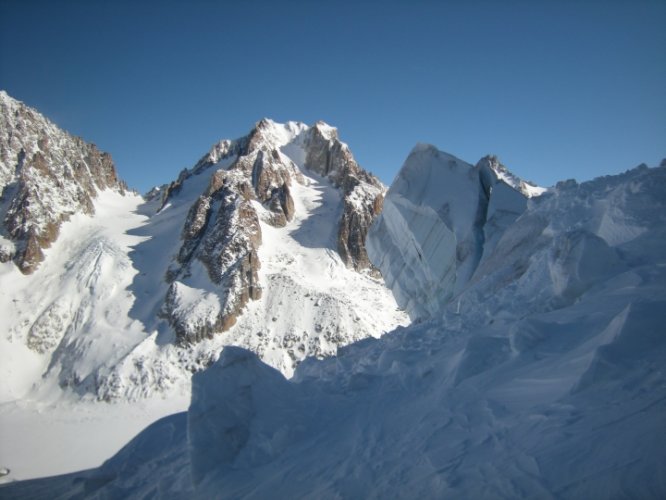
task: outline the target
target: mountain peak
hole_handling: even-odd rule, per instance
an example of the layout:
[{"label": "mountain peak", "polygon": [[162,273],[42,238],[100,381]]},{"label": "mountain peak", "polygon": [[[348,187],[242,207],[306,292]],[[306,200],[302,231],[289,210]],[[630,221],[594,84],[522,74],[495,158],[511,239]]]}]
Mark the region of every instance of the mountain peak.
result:
[{"label": "mountain peak", "polygon": [[484,156],[475,166],[483,173],[492,173],[494,177],[520,192],[528,198],[539,196],[548,190],[536,185],[529,181],[525,181],[510,171],[506,166],[502,164],[497,156],[492,154]]},{"label": "mountain peak", "polygon": [[370,259],[378,266],[400,305],[408,311],[413,319],[432,316],[471,279],[479,264],[495,244],[501,229],[515,220],[526,207],[526,197],[503,179],[514,180],[510,173],[493,157],[486,157],[474,166],[429,144],[419,143],[413,149],[388,192],[382,213],[370,231],[367,243]]},{"label": "mountain peak", "polygon": [[329,140],[333,140],[338,139],[338,132],[337,128],[332,126],[321,120],[319,120],[314,124],[313,128],[322,135]]},{"label": "mountain peak", "polygon": [[94,208],[93,200],[101,190],[112,189],[124,193],[126,186],[118,177],[110,155],[98,150],[94,144],[90,144],[61,130],[37,111],[10,97],[3,90],[0,99],[0,215],[3,221],[2,237],[14,241],[14,248],[8,253],[4,251],[0,252],[0,262],[13,259],[23,273],[31,273],[44,258],[42,250],[50,246],[58,236],[61,223],[76,213],[93,214]]},{"label": "mountain peak", "polygon": [[264,117],[256,123],[254,128],[250,135],[258,133],[266,133],[279,140],[289,140],[308,129],[308,127],[305,123],[298,121],[277,122],[269,118]]},{"label": "mountain peak", "polygon": [[451,167],[459,166],[463,168],[472,168],[472,165],[451,154],[441,150],[432,144],[424,143],[417,143],[412,149],[402,168],[415,168],[418,166],[431,166],[434,161],[437,165]]},{"label": "mountain peak", "polygon": [[[377,276],[365,250],[365,235],[381,209],[385,187],[356,163],[348,147],[338,139],[336,129],[321,122],[309,127],[301,122],[278,123],[265,117],[256,124],[246,137],[218,142],[192,169],[184,171],[162,194],[161,210],[156,216],[168,218],[175,207],[189,207],[182,225],[180,246],[166,273],[168,289],[161,313],[175,333],[179,344],[184,347],[199,344],[221,332],[244,331],[248,313],[284,289],[275,282],[261,278],[265,268],[273,265],[265,247],[272,248],[282,228],[289,227],[284,234],[297,234],[299,245],[326,249],[326,259],[338,260],[347,269],[336,272]],[[305,338],[300,352],[290,350],[289,361],[280,358],[277,364],[288,373],[306,352],[316,356],[326,350],[318,345],[309,348]],[[300,225],[310,226],[313,209],[318,222],[314,237],[299,230]],[[317,338],[326,333],[320,322],[315,328]],[[295,338],[301,335],[300,329],[288,334]],[[318,186],[322,193],[311,199],[318,191],[311,186]],[[291,250],[297,255],[301,250],[298,245]],[[358,323],[353,331],[365,331]],[[340,339],[348,337],[343,328]],[[289,237],[286,246],[295,245]],[[328,302],[337,305],[337,298]],[[249,346],[258,339],[252,338]]]}]

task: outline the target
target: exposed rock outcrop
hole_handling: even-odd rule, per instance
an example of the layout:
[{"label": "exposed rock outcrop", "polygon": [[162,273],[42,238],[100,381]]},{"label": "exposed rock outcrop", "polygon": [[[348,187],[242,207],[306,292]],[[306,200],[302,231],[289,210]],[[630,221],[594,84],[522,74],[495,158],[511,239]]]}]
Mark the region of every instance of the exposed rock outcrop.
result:
[{"label": "exposed rock outcrop", "polygon": [[88,143],[63,131],[37,112],[0,91],[0,216],[2,220],[2,238],[11,241],[14,245],[3,244],[0,253],[0,261],[5,262],[12,259],[23,273],[29,274],[35,270],[44,257],[43,250],[49,247],[58,236],[61,223],[75,213],[94,214],[93,201],[98,191],[109,188],[124,192],[126,185],[118,179],[111,156],[98,150],[96,146]]},{"label": "exposed rock outcrop", "polygon": [[368,257],[365,245],[365,239],[370,226],[382,209],[385,188],[377,178],[359,167],[347,145],[338,140],[337,130],[319,121],[310,130],[305,141],[306,157],[304,166],[309,170],[331,180],[334,185],[342,190],[344,198],[344,206],[338,232],[338,252],[345,263],[356,270],[374,269]]},{"label": "exposed rock outcrop", "polygon": [[[261,241],[261,231],[257,214],[252,205],[248,187],[231,172],[220,171],[213,176],[207,195],[201,196],[191,208],[183,234],[183,244],[177,259],[182,266],[169,277],[172,281],[165,303],[166,313],[181,342],[195,342],[211,336],[216,332],[225,331],[235,324],[237,316],[250,299],[256,300],[262,295],[257,272],[260,265],[257,251]],[[196,271],[191,267],[202,264],[207,273],[207,277],[215,287],[217,304],[202,317],[193,313],[192,303],[187,301],[188,292],[185,283],[200,281],[200,277],[192,276]],[[221,178],[222,182],[217,188],[211,191]],[[200,305],[200,301],[195,301],[195,308]]]},{"label": "exposed rock outcrop", "polygon": [[[294,203],[289,190],[293,179],[302,180],[297,166],[279,150],[270,136],[272,122],[262,119],[248,137],[233,141],[221,141],[189,171],[182,172],[178,180],[165,191],[162,206],[166,204],[170,196],[177,194],[183,182],[193,175],[202,175],[211,167],[216,167],[205,191],[191,207],[182,234],[183,242],[177,257],[177,265],[167,271],[167,280],[172,282],[165,302],[164,313],[174,328],[180,342],[192,343],[227,330],[233,325],[247,303],[260,297],[262,289],[258,277],[260,263],[257,251],[261,241],[260,215],[252,202],[259,202],[265,210],[261,212],[264,222],[276,227],[284,227],[294,216]],[[213,292],[192,299],[189,287],[201,284],[196,268],[202,264],[214,288]]]},{"label": "exposed rock outcrop", "polygon": [[[220,141],[192,169],[181,172],[179,179],[163,189],[162,208],[192,176],[209,175],[210,179],[205,190],[192,205],[182,232],[182,244],[175,263],[167,272],[167,280],[171,283],[163,311],[176,331],[180,342],[195,342],[231,327],[249,300],[259,298],[262,290],[257,277],[260,264],[257,250],[261,242],[260,220],[274,227],[285,227],[293,218],[296,210],[291,191],[294,182],[303,183],[302,168],[325,178],[341,191],[342,208],[337,235],[337,249],[343,262],[357,271],[373,269],[365,249],[365,237],[370,226],[382,207],[384,187],[377,179],[360,168],[346,145],[339,140],[335,129],[321,122],[312,127],[294,123],[284,127],[264,118],[259,122],[248,136],[234,141]],[[192,288],[201,290],[200,264],[204,268],[213,288],[205,293],[192,293]]]},{"label": "exposed rock outcrop", "polygon": [[505,184],[518,191],[528,198],[541,195],[547,190],[538,186],[532,182],[524,180],[511,172],[506,166],[501,163],[496,155],[487,155],[477,162],[476,167],[480,172],[482,182],[486,188],[500,180]]}]

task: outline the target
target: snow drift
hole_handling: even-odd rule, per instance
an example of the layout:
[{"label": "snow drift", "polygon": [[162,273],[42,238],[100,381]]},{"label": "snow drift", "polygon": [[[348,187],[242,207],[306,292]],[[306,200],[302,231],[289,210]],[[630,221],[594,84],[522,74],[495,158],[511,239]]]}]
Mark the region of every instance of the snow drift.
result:
[{"label": "snow drift", "polygon": [[[523,214],[494,228],[490,246],[472,247],[476,255],[463,283],[457,279],[444,291],[452,300],[433,297],[423,322],[341,348],[336,358],[305,360],[290,381],[243,349],[227,349],[211,368],[195,376],[190,410],[155,422],[98,470],[5,486],[0,491],[4,497],[37,498],[47,490],[52,498],[74,498],[88,496],[234,498],[443,498],[663,498],[666,494],[666,435],[663,430],[666,395],[664,316],[666,301],[666,168],[643,168],[581,184],[568,181],[527,202]],[[424,203],[422,209],[412,201],[406,214],[417,219],[407,234],[392,239],[387,256],[412,251],[403,247],[418,243],[427,255],[450,250],[451,242],[423,244],[422,234],[446,234],[474,227],[475,214],[455,210],[474,199],[451,203],[449,222],[443,226]],[[395,281],[409,301],[411,292],[402,279],[433,280],[424,264],[413,273],[396,275]],[[419,185],[424,200],[443,205],[435,193],[446,188],[431,181],[426,191]],[[452,169],[460,184],[475,189],[467,167]],[[408,185],[400,191],[402,199],[415,200]],[[412,289],[428,298],[425,282]],[[425,169],[436,175],[441,165],[435,161]],[[455,259],[456,273],[466,261]],[[393,257],[384,260],[395,269]]]}]

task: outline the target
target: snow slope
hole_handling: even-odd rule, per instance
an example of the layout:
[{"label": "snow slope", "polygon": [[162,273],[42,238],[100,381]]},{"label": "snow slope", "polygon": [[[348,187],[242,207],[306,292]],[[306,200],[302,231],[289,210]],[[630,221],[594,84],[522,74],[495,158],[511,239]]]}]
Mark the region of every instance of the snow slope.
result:
[{"label": "snow slope", "polygon": [[304,174],[304,184],[294,184],[292,191],[296,207],[294,220],[284,230],[262,223],[264,242],[258,251],[261,261],[260,280],[264,287],[262,298],[250,304],[234,329],[227,337],[230,344],[246,347],[257,353],[270,365],[291,377],[296,362],[308,356],[320,357],[334,355],[338,346],[370,336],[378,337],[400,324],[407,324],[408,320],[380,279],[375,278],[368,274],[355,272],[344,264],[335,250],[337,223],[341,210],[341,196],[338,190],[315,174]]},{"label": "snow slope", "polygon": [[190,410],[155,422],[99,469],[53,478],[13,484],[0,489],[5,498],[38,498],[46,492],[53,498],[78,498],[88,496],[234,498],[665,498],[666,442],[663,417],[666,411],[664,311],[666,306],[666,167],[642,168],[581,184],[566,182],[528,203],[525,212],[507,227],[454,300],[433,311],[429,320],[393,331],[379,339],[367,339],[341,349],[337,357],[304,361],[290,381],[246,350],[229,347],[212,367],[194,376]]},{"label": "snow slope", "polygon": [[126,314],[135,299],[128,289],[136,272],[128,255],[132,246],[138,244],[143,238],[127,234],[130,230],[142,224],[146,218],[134,212],[142,200],[140,196],[108,190],[97,195],[95,217],[78,214],[63,224],[60,237],[46,252],[46,259],[35,273],[25,277],[11,262],[0,265],[0,310],[5,311],[0,317],[0,331],[7,332],[0,337],[0,369],[4,383],[0,390],[0,401],[9,401],[25,397],[34,384],[41,382],[42,374],[50,375],[42,393],[47,399],[59,383],[85,391],[94,387],[96,373],[115,364],[135,345],[146,337],[143,326]]}]

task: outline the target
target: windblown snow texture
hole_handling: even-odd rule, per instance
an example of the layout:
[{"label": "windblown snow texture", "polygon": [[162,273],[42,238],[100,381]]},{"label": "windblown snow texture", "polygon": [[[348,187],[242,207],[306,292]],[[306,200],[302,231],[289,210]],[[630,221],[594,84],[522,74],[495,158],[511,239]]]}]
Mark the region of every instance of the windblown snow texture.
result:
[{"label": "windblown snow texture", "polygon": [[[153,424],[99,469],[60,477],[13,484],[0,490],[5,497],[37,498],[47,490],[56,498],[88,496],[227,498],[619,498],[665,498],[666,435],[663,431],[666,397],[664,314],[666,306],[666,167],[642,168],[581,184],[569,180],[527,203],[525,211],[493,237],[490,251],[477,247],[477,264],[451,301],[431,304],[427,320],[376,339],[368,339],[343,348],[335,358],[305,360],[289,381],[244,349],[227,349],[212,367],[194,376],[191,409]],[[467,228],[476,215],[456,212],[463,202],[450,204],[448,232]],[[457,185],[473,188],[468,168],[449,156],[443,166],[462,176]],[[441,223],[426,210],[412,229],[416,234]],[[392,242],[399,250],[421,237],[410,233]],[[425,172],[441,166],[436,154],[427,151]],[[418,187],[420,193],[440,206],[446,201]],[[430,182],[430,190],[443,191],[446,187]],[[409,200],[409,188],[400,193]]]}]

